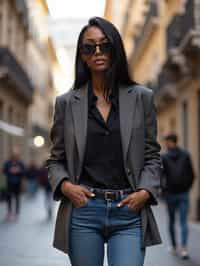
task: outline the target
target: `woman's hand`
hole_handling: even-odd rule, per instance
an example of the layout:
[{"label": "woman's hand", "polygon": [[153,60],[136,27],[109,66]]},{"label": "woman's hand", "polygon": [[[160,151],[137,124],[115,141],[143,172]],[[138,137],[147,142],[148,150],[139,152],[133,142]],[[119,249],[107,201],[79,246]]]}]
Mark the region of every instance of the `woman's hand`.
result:
[{"label": "woman's hand", "polygon": [[69,198],[73,205],[78,208],[83,207],[88,201],[90,197],[94,197],[95,196],[94,193],[90,192],[87,188],[84,187],[79,185],[75,185],[68,181],[64,181],[61,186],[61,190],[64,195]]},{"label": "woman's hand", "polygon": [[145,204],[150,198],[151,197],[149,192],[145,190],[140,190],[136,192],[134,192],[129,195],[118,204],[118,208],[119,207],[126,205],[131,209],[132,209],[137,212],[143,208]]}]

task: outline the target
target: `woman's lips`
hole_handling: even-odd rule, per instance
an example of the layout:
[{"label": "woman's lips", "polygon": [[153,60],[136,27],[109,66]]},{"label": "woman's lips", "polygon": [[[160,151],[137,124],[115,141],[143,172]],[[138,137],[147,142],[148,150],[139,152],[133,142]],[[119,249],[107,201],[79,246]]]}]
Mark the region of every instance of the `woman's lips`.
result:
[{"label": "woman's lips", "polygon": [[98,65],[105,64],[105,60],[101,59],[96,59],[95,61],[94,59],[94,63]]}]

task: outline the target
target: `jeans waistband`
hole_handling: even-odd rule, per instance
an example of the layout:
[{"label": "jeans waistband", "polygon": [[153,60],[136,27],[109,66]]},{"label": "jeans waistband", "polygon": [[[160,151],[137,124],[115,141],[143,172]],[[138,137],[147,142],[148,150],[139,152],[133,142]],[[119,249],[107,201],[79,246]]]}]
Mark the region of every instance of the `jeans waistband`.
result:
[{"label": "jeans waistband", "polygon": [[124,193],[129,193],[133,192],[133,189],[132,188],[118,189],[111,189],[105,188],[107,189],[102,188],[98,188],[89,186],[84,184],[80,184],[83,186],[84,186],[90,190],[91,192],[95,190],[96,191],[104,193],[105,192],[118,192],[122,191]]},{"label": "jeans waistband", "polygon": [[107,200],[120,200],[122,199],[129,194],[133,192],[134,191],[130,188],[124,189],[106,189],[91,187],[83,185],[86,187],[92,192],[94,193],[97,198],[101,198]]}]

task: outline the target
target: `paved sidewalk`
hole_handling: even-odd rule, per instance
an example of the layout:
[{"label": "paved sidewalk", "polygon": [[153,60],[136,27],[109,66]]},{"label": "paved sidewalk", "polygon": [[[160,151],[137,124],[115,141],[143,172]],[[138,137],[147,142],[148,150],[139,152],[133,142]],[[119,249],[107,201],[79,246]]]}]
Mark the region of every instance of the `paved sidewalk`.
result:
[{"label": "paved sidewalk", "polygon": [[[34,200],[27,199],[24,195],[21,215],[18,223],[5,223],[1,222],[6,212],[5,204],[0,204],[0,266],[63,266],[61,265],[70,266],[68,258],[63,254],[52,247],[52,243],[54,222],[45,222],[44,198],[42,193],[40,192]],[[192,258],[188,261],[183,261],[176,257],[171,256],[167,251],[168,243],[166,231],[166,221],[165,210],[162,204],[154,209],[159,224],[164,244],[147,249],[147,255],[146,257],[145,266],[200,266],[200,254],[199,249],[200,229],[200,225],[190,225],[190,241],[189,250]],[[108,264],[105,261],[105,266]]]},{"label": "paved sidewalk", "polygon": [[162,239],[164,244],[153,247],[147,249],[147,254],[145,264],[145,266],[200,266],[200,251],[199,247],[200,233],[200,224],[198,224],[194,225],[190,223],[190,228],[189,247],[188,247],[190,255],[190,260],[184,261],[179,258],[180,257],[175,256],[171,256],[168,251],[169,245],[167,230],[167,220],[164,203],[163,205],[162,202],[159,206],[154,208],[154,212],[156,216],[161,234]]}]

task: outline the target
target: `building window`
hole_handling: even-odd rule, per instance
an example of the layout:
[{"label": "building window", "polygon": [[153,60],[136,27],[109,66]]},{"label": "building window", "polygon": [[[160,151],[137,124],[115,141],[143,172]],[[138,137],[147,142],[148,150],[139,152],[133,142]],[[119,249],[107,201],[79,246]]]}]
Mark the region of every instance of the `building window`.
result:
[{"label": "building window", "polygon": [[12,9],[9,2],[7,4],[7,15],[6,20],[7,30],[6,35],[7,33],[7,44],[10,48],[11,47],[12,37],[12,18],[13,14],[12,13]]},{"label": "building window", "polygon": [[16,24],[15,19],[16,19],[13,13],[15,12],[13,12],[11,13],[10,26],[10,41],[9,45],[12,52],[15,53],[16,46],[15,45],[15,36],[16,30],[15,28]]},{"label": "building window", "polygon": [[182,128],[183,140],[183,144],[184,148],[186,148],[187,150],[188,146],[188,129],[189,131],[188,124],[188,105],[187,101],[184,101],[182,104]]}]

